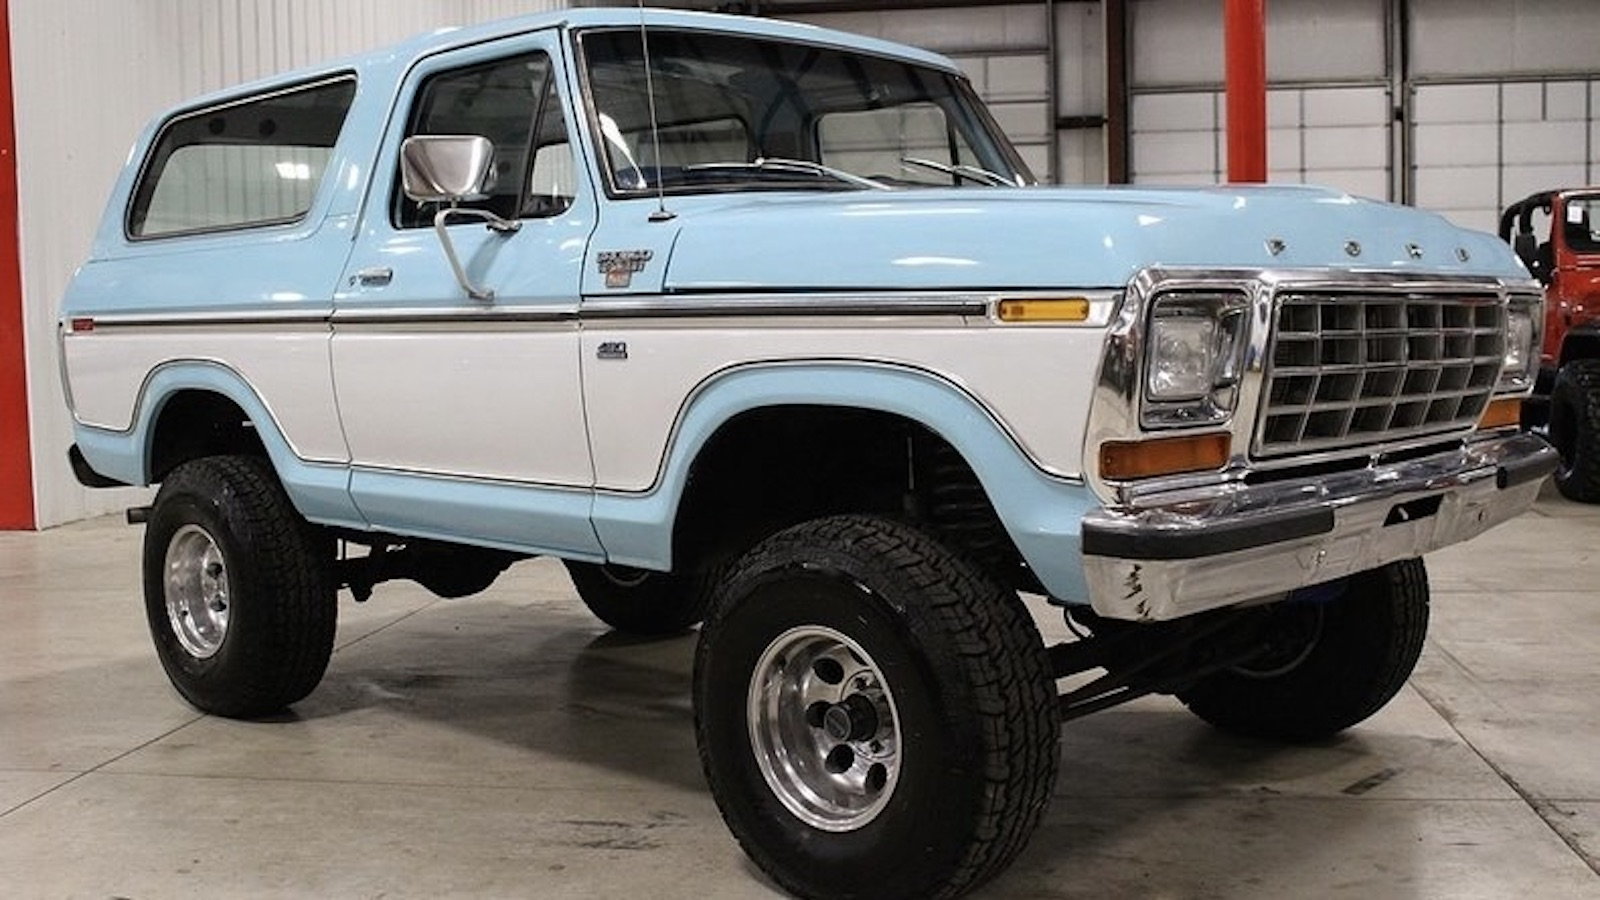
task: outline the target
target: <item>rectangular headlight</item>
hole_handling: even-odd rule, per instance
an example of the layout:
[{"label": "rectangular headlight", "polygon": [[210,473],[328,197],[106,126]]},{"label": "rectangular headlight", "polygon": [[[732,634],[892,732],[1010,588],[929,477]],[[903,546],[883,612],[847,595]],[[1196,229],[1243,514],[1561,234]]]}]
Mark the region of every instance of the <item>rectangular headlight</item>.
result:
[{"label": "rectangular headlight", "polygon": [[1142,422],[1146,427],[1169,428],[1213,424],[1226,420],[1234,410],[1247,322],[1247,300],[1242,294],[1176,293],[1158,297],[1150,311],[1143,388]]},{"label": "rectangular headlight", "polygon": [[1211,388],[1218,345],[1216,320],[1210,316],[1179,315],[1160,315],[1152,320],[1150,329],[1151,361],[1146,382],[1149,399],[1160,401],[1192,400],[1204,396]]},{"label": "rectangular headlight", "polygon": [[1530,386],[1537,372],[1542,332],[1542,298],[1523,295],[1512,295],[1507,311],[1507,325],[1504,355],[1499,386],[1500,391],[1518,391]]}]

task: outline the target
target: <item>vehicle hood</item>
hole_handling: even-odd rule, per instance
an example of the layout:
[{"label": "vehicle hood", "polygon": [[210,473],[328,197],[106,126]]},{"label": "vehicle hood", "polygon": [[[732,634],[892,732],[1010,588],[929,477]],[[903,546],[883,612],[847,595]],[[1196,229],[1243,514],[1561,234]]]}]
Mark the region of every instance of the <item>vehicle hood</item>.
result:
[{"label": "vehicle hood", "polygon": [[680,226],[663,279],[667,291],[754,290],[976,290],[1122,286],[1144,267],[1273,268],[1325,268],[1527,278],[1508,246],[1488,234],[1462,229],[1434,214],[1314,187],[1226,187],[1197,189],[1037,188],[954,189],[699,197],[669,200]]}]

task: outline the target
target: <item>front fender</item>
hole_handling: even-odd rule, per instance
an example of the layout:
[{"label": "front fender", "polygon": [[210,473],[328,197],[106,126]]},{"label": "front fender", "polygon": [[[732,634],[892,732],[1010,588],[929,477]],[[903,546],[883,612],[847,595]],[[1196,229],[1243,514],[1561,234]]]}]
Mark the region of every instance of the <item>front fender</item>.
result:
[{"label": "front fender", "polygon": [[597,534],[611,562],[660,570],[671,569],[673,527],[693,462],[719,428],[738,415],[766,407],[798,405],[849,407],[894,414],[924,425],[954,446],[975,472],[1019,551],[1051,594],[1057,598],[1087,600],[1087,589],[1081,567],[1080,522],[1095,501],[1081,480],[1048,475],[1034,464],[997,418],[961,386],[930,372],[898,364],[821,362],[754,363],[721,372],[701,384],[679,413],[657,481],[645,492],[598,492],[592,514]]}]

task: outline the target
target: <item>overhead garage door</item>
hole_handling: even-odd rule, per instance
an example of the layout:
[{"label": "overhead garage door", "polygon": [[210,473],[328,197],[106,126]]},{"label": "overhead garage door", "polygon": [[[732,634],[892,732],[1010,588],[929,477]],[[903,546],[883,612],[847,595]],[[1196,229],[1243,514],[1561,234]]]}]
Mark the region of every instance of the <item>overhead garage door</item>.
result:
[{"label": "overhead garage door", "polygon": [[[1390,158],[1389,91],[1385,86],[1279,88],[1268,92],[1269,181],[1329,185],[1361,196],[1390,199]],[[1226,164],[1225,97],[1214,91],[1140,92],[1133,97],[1131,111],[1132,179],[1137,183],[1211,183],[1224,181]]]},{"label": "overhead garage door", "polygon": [[1503,207],[1536,191],[1593,184],[1600,164],[1600,129],[1595,120],[1595,102],[1600,92],[1600,80],[1510,80],[1491,83],[1425,84],[1413,89],[1413,189],[1416,204],[1445,214],[1460,225],[1493,230]]}]

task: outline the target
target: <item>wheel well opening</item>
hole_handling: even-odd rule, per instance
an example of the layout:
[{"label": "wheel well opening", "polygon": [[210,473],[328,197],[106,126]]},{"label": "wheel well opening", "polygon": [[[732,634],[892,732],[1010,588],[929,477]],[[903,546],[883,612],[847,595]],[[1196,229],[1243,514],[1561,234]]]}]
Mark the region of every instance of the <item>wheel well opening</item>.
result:
[{"label": "wheel well opening", "polygon": [[1564,365],[1570,362],[1581,359],[1600,359],[1600,333],[1569,333],[1562,343],[1560,365]]},{"label": "wheel well opening", "polygon": [[227,454],[266,456],[266,449],[247,414],[229,398],[209,391],[188,390],[178,392],[167,400],[160,411],[153,432],[149,458],[149,479],[151,483],[161,482],[177,466],[199,457]]},{"label": "wheel well opening", "polygon": [[702,449],[693,464],[675,522],[673,544],[678,569],[715,566],[738,555],[777,530],[820,516],[853,513],[886,515],[917,524],[1006,583],[1027,590],[1039,590],[972,468],[951,443],[921,423],[883,411],[833,406],[793,405],[762,408],[741,414],[724,423]]}]

